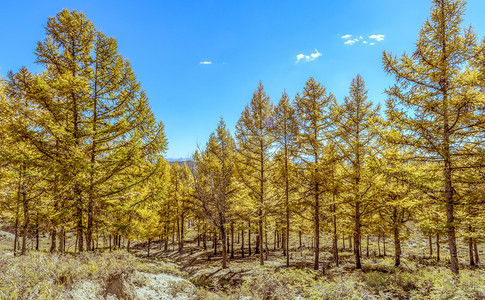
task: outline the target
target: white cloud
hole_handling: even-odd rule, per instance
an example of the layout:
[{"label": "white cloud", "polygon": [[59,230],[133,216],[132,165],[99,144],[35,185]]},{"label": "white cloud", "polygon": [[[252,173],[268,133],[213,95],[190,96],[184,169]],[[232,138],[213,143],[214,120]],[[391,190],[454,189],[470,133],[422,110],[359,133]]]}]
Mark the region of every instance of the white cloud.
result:
[{"label": "white cloud", "polygon": [[297,61],[296,62],[304,61],[305,62],[310,62],[323,55],[316,49],[315,48],[315,53],[311,53],[310,55],[299,54],[295,57],[297,57]]},{"label": "white cloud", "polygon": [[379,42],[383,41],[385,37],[386,36],[381,34],[377,35],[374,34],[374,35],[369,36],[370,39],[374,39]]},{"label": "white cloud", "polygon": [[360,37],[358,38],[362,40],[364,38],[362,36],[358,36]]},{"label": "white cloud", "polygon": [[351,40],[347,40],[344,44],[348,45],[352,45],[359,41],[359,39],[353,39]]},{"label": "white cloud", "polygon": [[344,35],[340,38],[344,39],[347,39],[351,37],[353,35],[345,34],[347,35]]},{"label": "white cloud", "polygon": [[365,44],[369,43],[367,41],[363,41],[364,45]]},{"label": "white cloud", "polygon": [[209,65],[213,63],[210,61],[202,61],[198,63],[204,65]]},{"label": "white cloud", "polygon": [[370,45],[374,45],[376,43],[370,43]]}]

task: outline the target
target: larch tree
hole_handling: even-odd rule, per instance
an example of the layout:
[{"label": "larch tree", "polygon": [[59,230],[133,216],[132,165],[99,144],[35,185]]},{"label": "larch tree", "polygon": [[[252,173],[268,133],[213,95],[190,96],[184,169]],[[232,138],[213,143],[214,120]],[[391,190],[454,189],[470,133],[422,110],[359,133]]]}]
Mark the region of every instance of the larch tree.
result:
[{"label": "larch tree", "polygon": [[276,143],[279,150],[275,157],[275,161],[277,165],[276,170],[275,182],[283,191],[279,195],[283,195],[284,201],[283,205],[284,209],[284,224],[283,243],[284,255],[286,255],[286,266],[289,267],[289,248],[290,228],[291,198],[295,193],[295,185],[294,185],[296,173],[294,161],[295,161],[298,126],[295,116],[295,111],[289,99],[288,95],[284,92],[278,104],[275,108],[275,119],[274,134]]},{"label": "larch tree", "polygon": [[219,230],[222,241],[222,267],[227,269],[227,254],[228,252],[226,240],[228,230],[227,226],[231,221],[233,212],[234,200],[237,184],[235,180],[235,167],[234,162],[235,144],[230,133],[226,128],[225,122],[221,119],[215,132],[211,134],[205,149],[200,152],[196,152],[194,156],[196,167],[194,176],[195,190],[195,197],[204,217],[207,219],[208,223],[215,227]]},{"label": "larch tree", "polygon": [[446,228],[451,262],[450,267],[453,274],[459,274],[459,268],[456,241],[456,233],[455,210],[463,196],[457,183],[460,179],[456,171],[466,167],[466,161],[460,158],[472,155],[464,146],[484,123],[484,119],[477,112],[483,108],[481,97],[474,87],[475,70],[469,68],[476,45],[476,36],[471,29],[461,29],[466,2],[461,0],[433,0],[430,16],[420,31],[415,50],[411,56],[404,54],[400,59],[387,52],[383,52],[383,63],[385,71],[396,78],[396,84],[388,89],[387,114],[390,121],[403,126],[404,131],[392,138],[392,142],[415,147],[416,161],[432,162],[438,166],[437,171],[443,175],[439,177],[440,190],[436,191],[446,212]]},{"label": "larch tree", "polygon": [[334,133],[334,124],[331,114],[331,108],[335,103],[335,98],[331,93],[327,94],[326,88],[311,77],[306,83],[302,93],[296,95],[295,102],[295,108],[297,121],[299,125],[297,142],[298,152],[298,156],[301,161],[301,165],[305,172],[304,189],[303,193],[305,198],[312,198],[311,204],[313,216],[313,225],[315,244],[314,269],[319,270],[320,236],[320,223],[321,217],[322,195],[325,191],[325,175],[328,171],[328,161],[325,149],[327,146],[331,137]]},{"label": "larch tree", "polygon": [[353,231],[354,239],[354,246],[355,264],[357,269],[361,269],[361,231],[363,224],[363,218],[373,210],[372,201],[374,195],[373,186],[374,186],[372,172],[367,166],[376,146],[377,131],[375,128],[377,121],[379,107],[372,107],[372,102],[368,101],[367,92],[363,78],[359,75],[351,81],[349,97],[345,97],[344,102],[341,106],[338,120],[340,147],[342,153],[344,168],[346,174],[348,186],[348,194],[346,202],[352,209],[351,213],[354,225]]},{"label": "larch tree", "polygon": [[[77,247],[78,252],[85,250],[84,236],[87,249],[92,249],[92,234],[95,218],[95,209],[101,210],[101,201],[120,194],[150,177],[159,166],[158,161],[167,147],[162,123],[157,122],[149,106],[147,98],[129,65],[117,52],[116,42],[95,29],[93,24],[81,13],[64,9],[54,17],[49,18],[46,28],[46,38],[36,46],[37,63],[47,68],[42,74],[32,75],[25,69],[10,75],[10,83],[29,100],[29,108],[22,111],[25,118],[34,125],[18,132],[50,162],[53,195],[54,203],[56,212],[69,212],[70,216],[63,215],[59,219],[76,219]],[[152,164],[146,164],[141,168],[133,168],[145,160],[150,160]],[[75,212],[65,207],[76,207]],[[55,233],[53,229],[53,246],[55,242]],[[86,210],[88,214],[86,221],[85,214]]]},{"label": "larch tree", "polygon": [[258,242],[260,258],[260,265],[264,265],[263,250],[263,224],[268,211],[268,202],[272,196],[270,182],[270,177],[274,170],[273,155],[274,135],[273,137],[274,117],[274,106],[265,92],[262,83],[260,83],[250,102],[244,109],[236,126],[236,132],[238,159],[238,169],[239,177],[248,190],[256,212],[258,225]]}]

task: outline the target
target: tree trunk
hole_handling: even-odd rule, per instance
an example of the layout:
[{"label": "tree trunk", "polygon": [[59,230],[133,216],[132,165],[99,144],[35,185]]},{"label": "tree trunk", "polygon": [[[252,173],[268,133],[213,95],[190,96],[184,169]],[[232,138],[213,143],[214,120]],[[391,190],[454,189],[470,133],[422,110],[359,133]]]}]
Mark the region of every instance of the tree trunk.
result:
[{"label": "tree trunk", "polygon": [[380,245],[381,234],[379,232],[378,237],[378,255],[380,258],[381,254],[381,250]]},{"label": "tree trunk", "polygon": [[477,240],[475,237],[473,240],[473,248],[475,252],[475,263],[478,265],[480,262],[480,256],[478,256],[478,251]]},{"label": "tree trunk", "polygon": [[386,237],[384,233],[383,238],[383,255],[385,258],[386,254]]},{"label": "tree trunk", "polygon": [[[333,219],[332,217],[333,229],[333,255],[334,263],[335,261],[337,268],[339,265],[339,257],[338,244],[337,225],[336,206],[334,203],[332,206]],[[332,196],[335,197],[335,195]]]},{"label": "tree trunk", "polygon": [[57,233],[55,228],[51,230],[51,244],[50,251],[48,252],[53,253],[55,252],[57,247],[56,244],[56,237]]},{"label": "tree trunk", "polygon": [[226,239],[226,235],[225,228],[224,224],[221,224],[220,227],[222,241],[222,268],[225,269],[227,268],[227,254]]},{"label": "tree trunk", "polygon": [[260,246],[260,242],[259,235],[260,237],[259,233],[256,237],[256,241],[255,254],[259,254],[262,253],[258,250],[260,250],[259,244]]},{"label": "tree trunk", "polygon": [[250,256],[252,255],[251,244],[251,224],[249,220],[248,223],[248,255]]},{"label": "tree trunk", "polygon": [[470,238],[468,238],[469,252],[469,256],[470,266],[474,267],[475,266],[474,253],[473,244],[473,240],[470,236]]},{"label": "tree trunk", "polygon": [[440,260],[440,235],[441,234],[437,233],[436,242],[436,251],[437,255],[436,260],[438,263]]},{"label": "tree trunk", "polygon": [[147,248],[147,257],[151,256],[150,255],[151,240],[151,238],[148,239]]},{"label": "tree trunk", "polygon": [[244,229],[242,229],[241,232],[241,255],[243,259],[244,257]]},{"label": "tree trunk", "polygon": [[206,226],[204,223],[203,230],[203,249],[206,250],[207,250],[207,231]]},{"label": "tree trunk", "polygon": [[429,244],[429,253],[431,259],[433,255],[432,237],[431,232],[428,236]]},{"label": "tree trunk", "polygon": [[21,255],[24,255],[26,252],[26,242],[28,234],[29,218],[29,209],[28,202],[27,193],[25,185],[22,185],[22,201],[23,205],[24,221],[22,235],[22,246]]},{"label": "tree trunk", "polygon": [[394,231],[394,237],[395,255],[395,265],[396,267],[400,266],[401,260],[401,248],[399,236],[399,230],[398,226],[395,226]]},{"label": "tree trunk", "polygon": [[314,270],[318,270],[319,268],[320,240],[320,231],[319,233],[320,225],[320,220],[319,215],[320,211],[319,194],[319,185],[320,184],[316,183],[315,188],[315,193],[314,198],[315,196],[314,210],[315,208],[314,215],[314,227],[315,225],[314,232],[315,243],[314,256]]},{"label": "tree trunk", "polygon": [[360,244],[360,226],[361,228],[360,219],[360,203],[358,200],[355,207],[355,214],[354,218],[355,223],[354,232],[354,245],[355,265],[356,269],[362,269],[361,261]]},{"label": "tree trunk", "polygon": [[83,229],[83,218],[82,197],[81,192],[80,190],[77,183],[76,182],[74,190],[74,194],[77,199],[77,208],[76,206],[77,212],[77,245],[78,253],[80,253],[84,251]]},{"label": "tree trunk", "polygon": [[258,248],[260,257],[259,258],[260,265],[262,266],[264,265],[263,248],[263,222],[262,218],[263,218],[262,212],[262,208],[260,208],[259,211],[259,218],[258,222],[259,224],[258,243]]},{"label": "tree trunk", "polygon": [[268,260],[269,251],[268,244],[268,233],[266,229],[265,232],[265,248],[266,254],[265,252],[266,258],[264,259]]},{"label": "tree trunk", "polygon": [[65,234],[64,227],[62,226],[60,227],[59,236],[59,243],[58,252],[62,254],[65,252]]},{"label": "tree trunk", "polygon": [[474,245],[475,262],[478,265],[480,261],[479,260],[479,256],[477,244],[477,239],[475,238],[473,243]]},{"label": "tree trunk", "polygon": [[234,224],[235,223],[231,222],[231,254],[230,258],[233,259],[234,259]]}]

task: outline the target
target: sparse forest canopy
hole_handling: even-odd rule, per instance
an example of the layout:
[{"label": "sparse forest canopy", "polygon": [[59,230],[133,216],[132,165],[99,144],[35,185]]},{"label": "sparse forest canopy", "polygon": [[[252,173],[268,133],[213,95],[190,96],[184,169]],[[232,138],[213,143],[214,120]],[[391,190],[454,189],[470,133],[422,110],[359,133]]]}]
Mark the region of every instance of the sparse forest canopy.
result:
[{"label": "sparse forest canopy", "polygon": [[270,248],[284,255],[284,265],[289,267],[298,251],[311,247],[311,260],[305,266],[323,273],[346,259],[340,254],[350,248],[354,269],[364,269],[363,257],[393,255],[393,265],[399,267],[406,249],[417,248],[423,259],[440,261],[441,245],[447,249],[446,264],[455,275],[466,265],[478,266],[485,236],[485,148],[485,42],[462,24],[466,2],[461,0],[433,0],[430,14],[420,31],[412,54],[397,55],[384,51],[382,58],[383,68],[396,82],[385,90],[388,99],[382,108],[369,98],[364,78],[357,74],[350,84],[348,96],[339,100],[322,84],[311,77],[293,98],[284,92],[274,104],[260,82],[242,112],[233,135],[222,118],[205,145],[197,150],[191,162],[167,162],[163,156],[167,148],[163,124],[156,121],[148,100],[128,61],[118,53],[116,40],[102,33],[80,12],[65,9],[48,19],[44,36],[35,49],[36,61],[44,70],[36,74],[25,68],[10,73],[0,83],[0,220],[14,235],[12,250],[15,255],[26,254],[29,240],[37,240],[34,248],[39,249],[39,237],[49,236],[49,252],[94,251],[102,247],[130,249],[135,242],[146,247],[148,257],[154,243],[167,252],[172,245],[181,255],[188,245],[196,243],[199,250],[207,252],[208,260],[220,252],[222,268],[228,268],[235,257],[256,256],[260,265],[269,260]]}]

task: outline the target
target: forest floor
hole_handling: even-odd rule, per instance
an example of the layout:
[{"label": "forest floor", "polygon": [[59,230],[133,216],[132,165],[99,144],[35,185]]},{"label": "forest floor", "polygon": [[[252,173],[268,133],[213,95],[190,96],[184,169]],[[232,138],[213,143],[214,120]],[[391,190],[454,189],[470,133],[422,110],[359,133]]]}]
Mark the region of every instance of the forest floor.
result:
[{"label": "forest floor", "polygon": [[[0,231],[0,299],[198,299],[395,299],[485,299],[485,265],[481,264],[474,268],[467,267],[466,244],[460,243],[460,278],[455,278],[448,269],[446,245],[442,245],[440,262],[428,257],[425,241],[408,241],[404,244],[402,266],[393,267],[392,243],[387,242],[387,256],[373,255],[377,252],[376,241],[371,239],[369,255],[363,246],[363,270],[355,270],[353,256],[348,244],[345,250],[339,242],[340,254],[339,267],[333,262],[329,245],[323,244],[320,261],[325,270],[313,271],[313,255],[311,246],[295,247],[290,252],[290,268],[286,268],[286,258],[280,249],[273,250],[274,243],[270,243],[264,267],[259,265],[259,254],[253,254],[249,257],[246,248],[244,259],[241,254],[240,245],[236,243],[234,257],[228,261],[228,268],[222,269],[220,245],[216,256],[211,248],[212,242],[207,243],[207,250],[197,245],[196,240],[189,236],[181,253],[177,249],[177,245],[170,244],[167,250],[163,250],[164,245],[158,242],[152,242],[148,256],[146,243],[134,243],[129,255],[124,249],[110,252],[104,247],[93,253],[60,255],[47,253],[49,237],[41,237],[40,251],[30,250],[27,255],[14,257],[12,253],[13,235],[7,231]],[[311,238],[305,237],[303,245],[311,245]],[[30,240],[29,249],[35,244]],[[293,246],[297,245],[297,241],[291,241]]]}]

